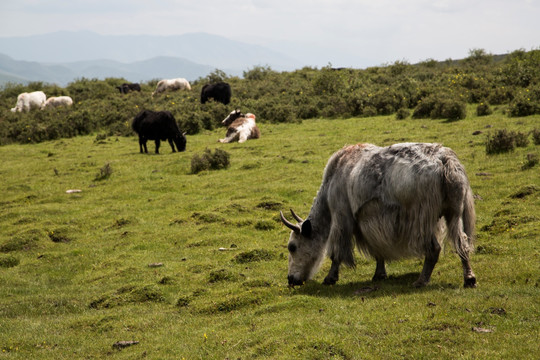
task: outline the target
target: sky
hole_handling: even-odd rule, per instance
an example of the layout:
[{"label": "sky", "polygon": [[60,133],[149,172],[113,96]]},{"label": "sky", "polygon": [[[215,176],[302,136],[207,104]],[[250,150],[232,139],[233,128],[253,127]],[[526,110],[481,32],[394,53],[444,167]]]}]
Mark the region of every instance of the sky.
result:
[{"label": "sky", "polygon": [[540,0],[295,0],[52,0],[0,0],[0,37],[28,36],[59,31],[91,31],[104,35],[181,35],[187,33],[202,32],[223,36],[230,39],[265,46],[287,54],[308,66],[365,67],[390,64],[397,61],[411,63],[432,59],[441,60],[465,58],[474,49],[482,49],[491,54],[502,54],[521,49],[540,49]]}]

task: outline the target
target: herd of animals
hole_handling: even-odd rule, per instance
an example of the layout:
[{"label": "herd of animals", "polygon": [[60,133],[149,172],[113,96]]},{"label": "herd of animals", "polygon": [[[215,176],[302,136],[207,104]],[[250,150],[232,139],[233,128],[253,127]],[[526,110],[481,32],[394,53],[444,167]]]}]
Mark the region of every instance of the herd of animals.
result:
[{"label": "herd of animals", "polygon": [[[146,144],[148,140],[155,140],[155,152],[159,153],[160,142],[168,140],[173,152],[186,150],[186,134],[181,132],[175,119],[170,111],[159,111],[143,110],[133,118],[132,129],[139,135],[139,148],[141,153],[148,153]],[[249,139],[256,139],[260,137],[260,131],[255,122],[256,116],[251,113],[243,114],[240,110],[236,109],[229,114],[221,123],[227,127],[227,132],[225,137],[218,142],[227,143],[235,141],[242,143]],[[10,110],[14,112],[27,112],[33,109],[44,109],[49,107],[70,106],[74,103],[70,96],[47,97],[43,91],[29,92],[18,94],[16,106]],[[200,101],[204,104],[211,99],[226,105],[230,103],[232,93],[230,85],[224,82],[203,85]],[[168,91],[185,90],[191,90],[190,82],[183,78],[163,79],[158,82],[152,96]],[[139,83],[125,83],[116,87],[122,95],[133,91],[142,91]]]},{"label": "herd of animals", "polygon": [[[439,144],[425,143],[402,143],[384,147],[363,143],[343,147],[331,156],[324,170],[323,180],[307,218],[303,219],[291,209],[291,214],[298,223],[292,223],[280,212],[281,222],[291,230],[288,245],[289,256],[288,281],[290,286],[300,285],[314,276],[326,254],[331,258],[331,266],[323,284],[333,285],[338,281],[341,263],[354,267],[353,247],[376,260],[374,282],[387,278],[385,262],[410,257],[424,257],[424,265],[419,277],[413,285],[419,287],[427,285],[440,254],[442,243],[446,240],[451,244],[461,260],[465,288],[476,288],[476,277],[470,265],[470,255],[473,250],[475,214],[473,193],[464,168],[453,150]],[[168,140],[173,152],[186,149],[186,140],[171,112],[143,110],[133,119],[132,128],[139,136],[139,151],[147,153],[146,140],[155,140],[155,152],[159,153],[160,141]],[[260,138],[260,132],[255,122],[255,115],[234,110],[221,122],[228,127],[225,138],[218,140],[223,143]],[[73,103],[69,97],[46,98],[42,91],[19,94],[16,107],[11,111],[28,111],[33,108],[43,109],[49,106],[69,106]],[[228,83],[206,84],[201,91],[201,104],[212,98],[225,104],[230,103],[231,89]],[[169,90],[192,89],[185,79],[160,80],[152,96]],[[141,90],[139,84],[123,84],[117,88],[122,93]]]}]

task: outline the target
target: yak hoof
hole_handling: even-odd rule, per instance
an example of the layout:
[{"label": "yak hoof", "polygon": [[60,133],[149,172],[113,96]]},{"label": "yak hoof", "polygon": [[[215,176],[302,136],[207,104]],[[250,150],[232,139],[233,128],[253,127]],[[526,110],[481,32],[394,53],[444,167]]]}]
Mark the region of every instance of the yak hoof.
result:
[{"label": "yak hoof", "polygon": [[324,278],[323,284],[326,285],[334,285],[338,280],[339,279],[334,277],[328,276]]},{"label": "yak hoof", "polygon": [[413,283],[413,287],[418,288],[425,287],[428,283],[428,282],[421,279],[419,279]]},{"label": "yak hoof", "polygon": [[388,278],[387,274],[375,274],[372,279],[373,282],[385,280]]},{"label": "yak hoof", "polygon": [[476,280],[475,276],[469,278],[465,278],[464,284],[464,288],[473,288],[477,287]]}]

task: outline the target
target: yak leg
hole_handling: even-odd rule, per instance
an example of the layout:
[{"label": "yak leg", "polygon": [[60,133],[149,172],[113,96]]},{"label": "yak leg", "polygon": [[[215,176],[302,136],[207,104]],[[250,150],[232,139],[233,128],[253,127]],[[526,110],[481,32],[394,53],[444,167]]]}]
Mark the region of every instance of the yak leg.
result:
[{"label": "yak leg", "polygon": [[143,153],[143,149],[145,153],[148,153],[147,148],[146,141],[147,140],[142,137],[139,137],[140,153]]},{"label": "yak leg", "polygon": [[169,138],[168,141],[172,149],[173,154],[175,152],[176,152],[174,144],[172,138]]},{"label": "yak leg", "polygon": [[428,249],[427,249],[424,263],[422,271],[418,279],[412,285],[416,287],[421,287],[425,286],[429,283],[431,275],[436,264],[438,260],[441,248],[435,236],[432,235],[430,244]]},{"label": "yak leg", "polygon": [[233,141],[234,141],[235,138],[237,134],[235,133],[222,139],[217,140],[221,143],[229,143]]},{"label": "yak leg", "polygon": [[464,287],[467,288],[472,288],[476,287],[476,278],[474,273],[471,268],[468,255],[460,255],[460,257],[462,264],[464,275]]},{"label": "yak leg", "polygon": [[387,279],[387,274],[386,272],[384,259],[376,259],[376,268],[375,273],[371,281],[375,281]]},{"label": "yak leg", "polygon": [[240,133],[238,142],[241,143],[245,142],[248,138],[248,133],[245,131],[244,131],[240,132]]},{"label": "yak leg", "polygon": [[323,282],[323,284],[328,285],[334,285],[339,279],[339,270],[341,262],[336,261],[332,255],[331,259],[332,263],[331,262],[331,267],[328,274],[325,278]]},{"label": "yak leg", "polygon": [[[339,269],[342,262],[351,267],[355,267],[355,263],[353,253],[353,245],[351,241],[351,237],[354,230],[354,225],[352,221],[343,221],[337,225],[336,220],[332,220],[332,224],[328,238],[329,249],[330,258],[332,262],[331,267],[328,274],[325,278],[323,283],[327,285],[335,284],[339,278]],[[336,212],[336,219],[347,219],[347,215],[342,215],[338,212]]]},{"label": "yak leg", "polygon": [[160,140],[159,138],[155,140],[155,153],[158,154],[159,154]]}]

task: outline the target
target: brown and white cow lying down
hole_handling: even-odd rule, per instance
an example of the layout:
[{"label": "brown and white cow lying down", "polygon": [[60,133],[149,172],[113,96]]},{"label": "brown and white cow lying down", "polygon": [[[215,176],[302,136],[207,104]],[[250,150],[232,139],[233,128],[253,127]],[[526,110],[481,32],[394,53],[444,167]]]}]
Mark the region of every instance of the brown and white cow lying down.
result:
[{"label": "brown and white cow lying down", "polygon": [[322,183],[308,215],[305,221],[290,210],[298,224],[290,223],[280,212],[283,223],[292,230],[288,244],[289,256],[288,280],[290,285],[299,285],[313,276],[317,271],[327,251],[332,262],[330,271],[324,280],[324,284],[335,284],[339,277],[339,268],[342,262],[351,267],[356,263],[353,254],[355,245],[360,251],[376,260],[375,280],[387,278],[384,262],[409,257],[425,257],[423,269],[418,279],[413,285],[417,287],[425,286],[429,281],[440,252],[443,240],[450,242],[461,260],[465,287],[476,287],[476,279],[469,262],[469,256],[473,249],[475,218],[473,194],[464,168],[452,150],[439,144],[421,143],[403,143],[385,147],[379,147],[369,144],[359,144],[345,147],[333,154],[326,165]]},{"label": "brown and white cow lying down", "polygon": [[217,140],[222,143],[229,143],[235,141],[242,143],[249,139],[256,139],[260,138],[260,131],[255,122],[256,115],[250,113],[244,114],[239,110],[233,110],[222,122],[223,125],[228,126],[226,136],[227,137]]}]

